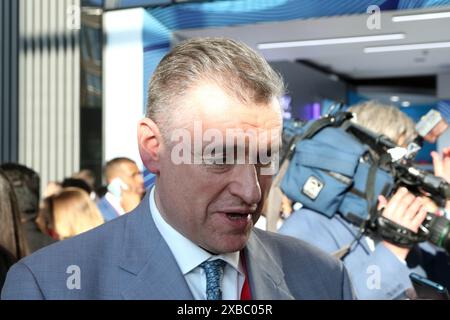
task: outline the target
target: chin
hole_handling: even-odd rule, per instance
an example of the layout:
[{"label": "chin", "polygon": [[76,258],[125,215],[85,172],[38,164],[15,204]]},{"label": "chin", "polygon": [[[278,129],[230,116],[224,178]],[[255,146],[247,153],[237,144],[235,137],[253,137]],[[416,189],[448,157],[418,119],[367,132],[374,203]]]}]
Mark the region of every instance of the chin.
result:
[{"label": "chin", "polygon": [[218,254],[235,252],[238,251],[242,250],[246,245],[249,238],[249,235],[242,235],[238,237],[234,236],[223,239],[219,244],[215,246],[215,250]]}]

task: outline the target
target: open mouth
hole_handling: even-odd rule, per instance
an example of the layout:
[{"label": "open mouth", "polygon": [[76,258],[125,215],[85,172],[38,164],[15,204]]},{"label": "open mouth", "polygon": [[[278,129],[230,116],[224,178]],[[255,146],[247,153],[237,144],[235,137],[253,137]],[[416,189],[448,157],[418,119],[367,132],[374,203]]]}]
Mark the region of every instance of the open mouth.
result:
[{"label": "open mouth", "polygon": [[226,215],[230,220],[237,221],[247,221],[251,219],[251,214],[232,213],[226,213]]}]

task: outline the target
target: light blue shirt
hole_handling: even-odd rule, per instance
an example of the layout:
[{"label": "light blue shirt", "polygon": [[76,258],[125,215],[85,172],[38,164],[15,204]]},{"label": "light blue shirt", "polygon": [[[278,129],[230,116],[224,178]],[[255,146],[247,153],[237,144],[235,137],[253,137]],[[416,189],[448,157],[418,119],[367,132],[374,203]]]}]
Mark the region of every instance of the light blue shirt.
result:
[{"label": "light blue shirt", "polygon": [[149,197],[151,214],[157,228],[168,245],[193,295],[196,300],[206,300],[206,276],[203,269],[199,266],[203,261],[221,259],[227,262],[224,271],[221,288],[223,300],[239,300],[244,282],[245,278],[239,252],[235,252],[218,255],[214,255],[206,251],[181,234],[165,221],[160,212],[156,204],[154,191],[156,187],[153,186]]}]

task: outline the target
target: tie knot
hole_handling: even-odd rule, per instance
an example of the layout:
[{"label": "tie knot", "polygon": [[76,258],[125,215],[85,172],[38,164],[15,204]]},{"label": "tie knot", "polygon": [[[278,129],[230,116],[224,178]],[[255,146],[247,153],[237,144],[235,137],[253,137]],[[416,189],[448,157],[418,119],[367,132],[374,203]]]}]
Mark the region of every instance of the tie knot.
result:
[{"label": "tie knot", "polygon": [[222,300],[222,293],[220,288],[220,284],[223,273],[223,269],[226,263],[224,260],[217,259],[219,260],[207,261],[203,262],[200,266],[205,272],[206,278],[206,288],[207,300]]},{"label": "tie knot", "polygon": [[206,271],[204,272],[220,272],[224,267],[226,263],[224,260],[218,259],[216,260],[203,262],[200,266]]}]

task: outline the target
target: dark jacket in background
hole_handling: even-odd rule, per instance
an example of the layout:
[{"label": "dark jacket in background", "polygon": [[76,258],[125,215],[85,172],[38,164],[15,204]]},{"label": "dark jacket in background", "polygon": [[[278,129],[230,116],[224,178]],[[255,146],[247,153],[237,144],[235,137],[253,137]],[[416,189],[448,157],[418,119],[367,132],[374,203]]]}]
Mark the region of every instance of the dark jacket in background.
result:
[{"label": "dark jacket in background", "polygon": [[6,275],[10,267],[17,261],[11,253],[7,250],[1,246],[0,247],[0,292],[2,288],[6,278]]},{"label": "dark jacket in background", "polygon": [[30,253],[32,253],[57,241],[46,234],[41,232],[34,220],[28,220],[22,224],[25,235]]}]

